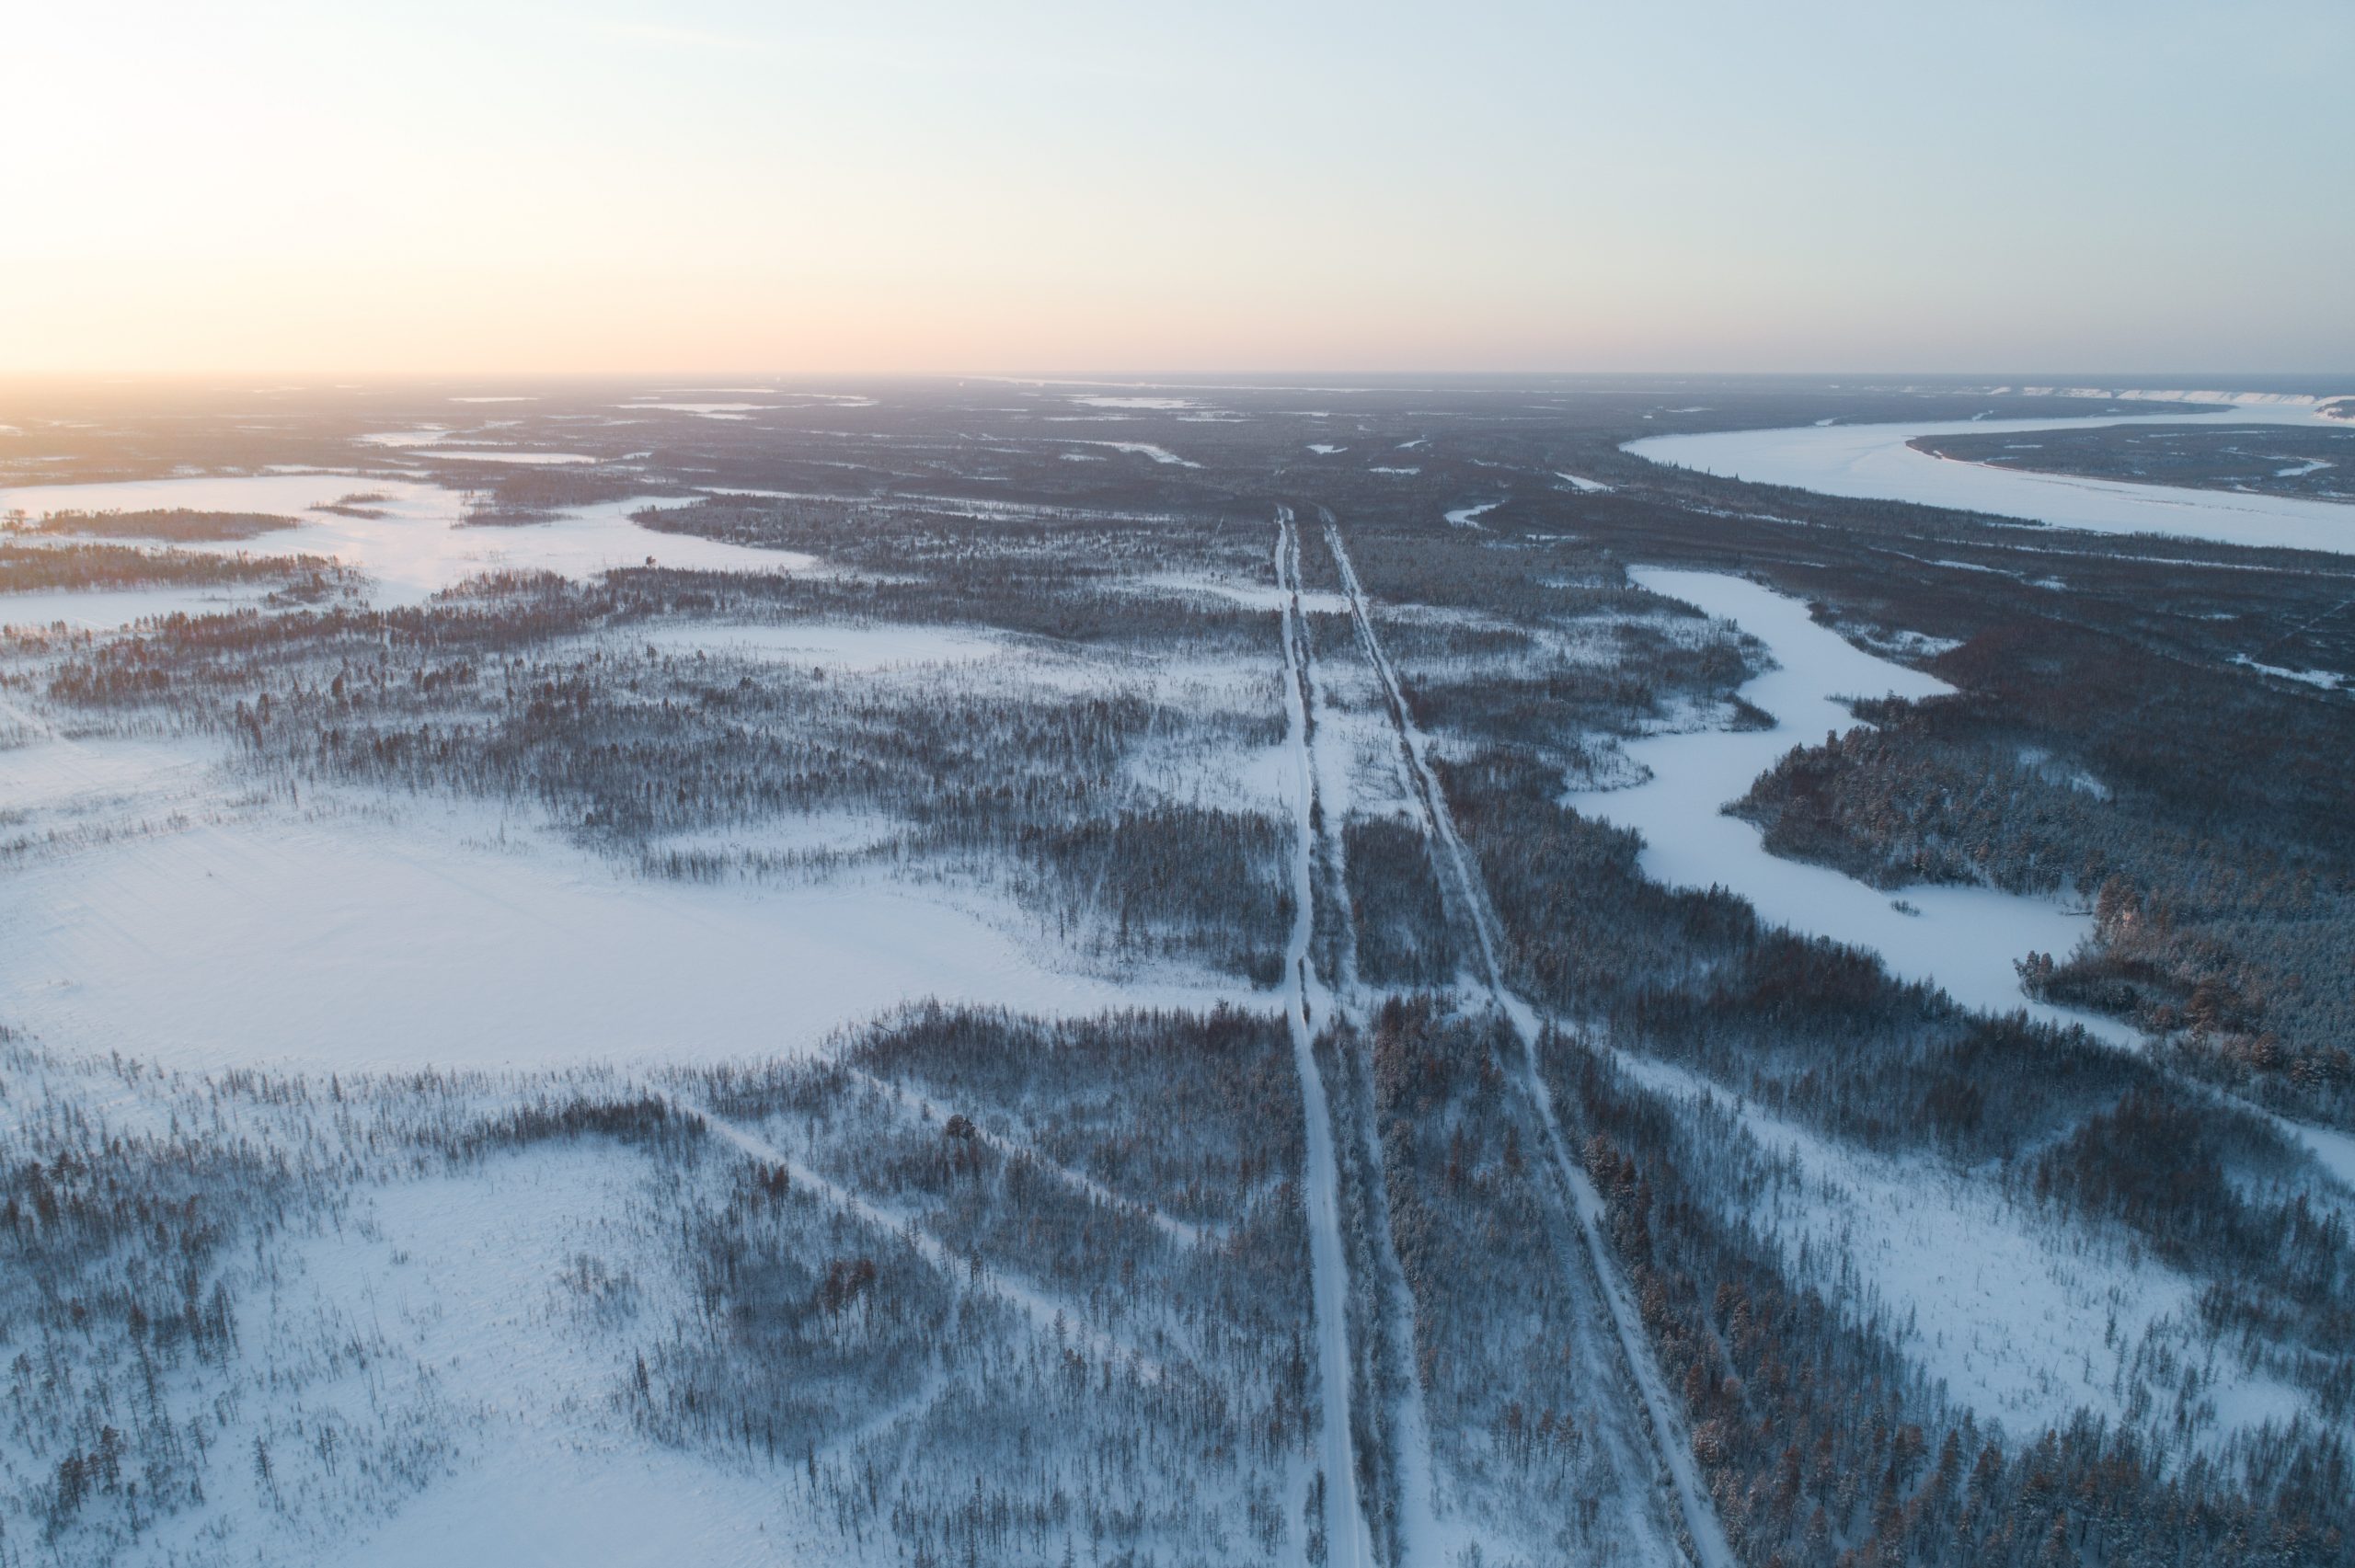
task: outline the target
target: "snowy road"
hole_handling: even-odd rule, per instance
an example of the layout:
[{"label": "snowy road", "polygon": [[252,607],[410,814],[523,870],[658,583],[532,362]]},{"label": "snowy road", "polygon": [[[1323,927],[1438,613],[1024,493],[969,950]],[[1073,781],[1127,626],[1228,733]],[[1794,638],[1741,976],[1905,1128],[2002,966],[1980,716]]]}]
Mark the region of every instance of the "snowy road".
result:
[{"label": "snowy road", "polygon": [[1326,1512],[1330,1562],[1373,1568],[1373,1536],[1361,1495],[1351,1438],[1352,1360],[1348,1332],[1349,1277],[1339,1222],[1337,1161],[1328,1100],[1312,1047],[1315,1020],[1329,1014],[1330,996],[1315,977],[1311,956],[1314,921],[1315,787],[1309,738],[1305,629],[1299,605],[1298,539],[1292,511],[1280,509],[1275,567],[1284,601],[1282,615],[1288,743],[1297,770],[1293,889],[1296,911],[1286,959],[1293,991],[1287,1015],[1302,1093],[1306,1137],[1306,1190],[1320,1376],[1324,1400],[1321,1466],[1327,1486]]},{"label": "snowy road", "polygon": [[1324,527],[1362,645],[1382,686],[1418,802],[1476,937],[1487,990],[1511,1021],[1522,1044],[1524,1086],[1546,1135],[1549,1155],[1579,1219],[1588,1264],[1610,1311],[1627,1368],[1642,1396],[1656,1453],[1673,1482],[1689,1547],[1705,1568],[1734,1568],[1736,1561],[1693,1454],[1683,1423],[1644,1333],[1638,1310],[1601,1231],[1602,1200],[1581,1166],[1574,1160],[1535,1054],[1540,1024],[1534,1010],[1508,989],[1497,956],[1496,918],[1458,834],[1428,757],[1428,743],[1414,722],[1400,683],[1366,609],[1364,594],[1337,523],[1327,511]]}]

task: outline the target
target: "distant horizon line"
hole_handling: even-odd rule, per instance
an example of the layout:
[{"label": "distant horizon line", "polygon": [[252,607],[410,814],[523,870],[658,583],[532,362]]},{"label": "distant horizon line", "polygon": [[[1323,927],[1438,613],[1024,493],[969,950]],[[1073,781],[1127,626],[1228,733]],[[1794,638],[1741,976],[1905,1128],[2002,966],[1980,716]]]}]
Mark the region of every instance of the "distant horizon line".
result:
[{"label": "distant horizon line", "polygon": [[775,370],[691,368],[651,370],[373,371],[302,369],[154,370],[150,371],[0,370],[0,385],[65,383],[102,386],[283,380],[289,389],[359,390],[383,384],[477,385],[504,383],[551,383],[733,378],[778,385],[845,378],[866,381],[982,381],[1084,385],[1210,384],[1218,377],[1269,390],[1288,390],[1277,382],[1318,378],[1388,382],[1414,380],[1838,380],[1847,378],[2026,382],[2041,389],[2105,389],[2256,390],[2246,383],[2343,383],[2355,393],[2355,369],[2236,371],[2172,369],[2157,371],[2011,369],[1938,370],[1888,368],[1821,370],[1329,369],[1304,368],[1268,371],[1231,370]]}]

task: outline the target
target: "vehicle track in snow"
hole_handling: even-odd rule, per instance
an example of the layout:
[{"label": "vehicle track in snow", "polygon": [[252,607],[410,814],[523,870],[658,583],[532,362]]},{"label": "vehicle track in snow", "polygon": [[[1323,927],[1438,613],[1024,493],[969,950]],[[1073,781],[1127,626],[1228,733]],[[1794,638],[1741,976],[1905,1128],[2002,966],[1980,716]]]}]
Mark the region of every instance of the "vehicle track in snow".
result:
[{"label": "vehicle track in snow", "polygon": [[1295,914],[1286,958],[1292,990],[1286,1012],[1300,1085],[1305,1127],[1304,1196],[1311,1247],[1312,1286],[1322,1395],[1321,1467],[1326,1482],[1327,1562],[1343,1568],[1374,1568],[1373,1534],[1363,1505],[1353,1452],[1350,1402],[1353,1372],[1348,1329],[1349,1277],[1339,1218],[1338,1166],[1329,1104],[1314,1050],[1315,1024],[1330,1012],[1330,994],[1318,982],[1311,964],[1315,896],[1315,835],[1318,823],[1304,620],[1299,604],[1298,536],[1292,509],[1278,508],[1275,554],[1285,666],[1287,738],[1296,773],[1293,881]]},{"label": "vehicle track in snow", "polygon": [[[1377,1326],[1373,1344],[1354,1346],[1364,1356],[1368,1385],[1381,1402],[1370,1432],[1387,1463],[1375,1469],[1386,1478],[1389,1507],[1374,1509],[1377,1551],[1397,1565],[1437,1562],[1444,1549],[1438,1532],[1439,1499],[1418,1355],[1416,1303],[1395,1246],[1386,1182],[1387,1167],[1373,1084],[1370,1042],[1353,1063],[1338,1035],[1331,1043],[1338,1075],[1333,1095],[1337,1135],[1344,1140],[1336,1164],[1354,1178],[1364,1211],[1355,1281],[1363,1288],[1359,1299]],[[1338,813],[1321,799],[1314,862],[1338,928],[1327,988],[1333,1017],[1364,1024],[1368,999],[1360,985],[1343,838],[1347,802]],[[1301,699],[1309,715],[1318,712],[1320,688],[1314,643],[1304,614],[1299,646]],[[1311,773],[1322,782],[1333,779],[1317,750],[1333,730],[1308,725]],[[1297,534],[1291,554],[1292,589],[1301,587]]]},{"label": "vehicle track in snow", "polygon": [[[1156,1207],[1115,1191],[1083,1173],[1055,1161],[1040,1150],[1020,1139],[993,1131],[969,1116],[972,1138],[1010,1162],[1026,1161],[1041,1174],[1111,1210],[1143,1219],[1175,1242],[1191,1248],[1215,1244],[1226,1239],[1226,1228],[1200,1226],[1167,1214]],[[855,1068],[844,1068],[844,1073],[890,1100],[894,1116],[943,1127],[957,1114],[951,1107],[913,1089]]]},{"label": "vehicle track in snow", "polygon": [[[1153,1378],[1166,1377],[1168,1368],[1148,1352],[1088,1322],[1083,1303],[1034,1286],[1002,1270],[975,1271],[969,1257],[955,1251],[910,1215],[885,1207],[827,1176],[752,1129],[722,1117],[700,1104],[658,1089],[654,1093],[675,1112],[700,1124],[708,1133],[754,1161],[786,1170],[793,1185],[880,1231],[906,1242],[923,1259],[952,1278],[965,1276],[972,1287],[996,1298],[1024,1316],[1037,1333],[1072,1342],[1102,1362],[1124,1365]],[[1181,1349],[1198,1361],[1202,1359],[1196,1346],[1181,1341]]]},{"label": "vehicle track in snow", "polygon": [[1734,1568],[1737,1562],[1691,1450],[1684,1426],[1644,1332],[1638,1308],[1601,1230],[1604,1209],[1599,1194],[1571,1150],[1537,1058],[1539,1020],[1534,1009],[1509,989],[1499,960],[1496,917],[1458,833],[1428,755],[1428,745],[1405,702],[1403,688],[1373,624],[1361,586],[1333,513],[1319,506],[1325,537],[1364,652],[1375,671],[1405,763],[1408,784],[1475,942],[1485,987],[1522,1043],[1522,1083],[1545,1135],[1548,1152],[1578,1225],[1592,1281],[1610,1310],[1622,1352],[1641,1398],[1655,1452],[1671,1478],[1690,1550],[1705,1568]]}]

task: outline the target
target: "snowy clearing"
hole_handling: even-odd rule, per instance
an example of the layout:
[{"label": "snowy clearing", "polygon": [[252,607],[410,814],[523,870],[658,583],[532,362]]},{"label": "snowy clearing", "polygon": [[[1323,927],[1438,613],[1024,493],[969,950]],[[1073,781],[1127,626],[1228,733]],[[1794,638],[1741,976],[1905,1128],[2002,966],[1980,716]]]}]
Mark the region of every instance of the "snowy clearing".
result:
[{"label": "snowy clearing", "polygon": [[632,521],[631,514],[659,502],[632,498],[564,509],[552,522],[507,527],[461,527],[468,501],[465,494],[419,481],[350,473],[302,473],[29,486],[0,491],[0,514],[19,507],[37,517],[49,512],[169,509],[264,512],[304,517],[301,526],[268,534],[266,551],[250,541],[198,541],[181,547],[221,554],[331,556],[369,575],[378,604],[415,604],[473,576],[489,570],[548,570],[575,579],[651,559],[685,570],[806,571],[816,558],[794,552],[756,549],[684,534],[653,532]]},{"label": "snowy clearing", "polygon": [[[2113,1236],[2090,1246],[2083,1231],[2005,1197],[1980,1174],[1851,1150],[1720,1091],[1674,1067],[1622,1054],[1619,1067],[1648,1087],[1679,1096],[1699,1095],[1733,1113],[1767,1154],[1791,1162],[1794,1178],[1766,1186],[1750,1216],[1799,1274],[1801,1255],[1845,1258],[1860,1276],[1859,1303],[1907,1330],[1899,1336],[1907,1355],[1981,1417],[2022,1432],[2063,1425],[2082,1407],[2118,1422],[2130,1409],[2120,1391],[2140,1380],[2133,1368],[2148,1336],[2186,1339],[2195,1331],[2200,1285]],[[2218,1407],[2200,1436],[2211,1442],[2243,1426],[2288,1418],[2305,1402],[2296,1391],[2266,1379],[2244,1379],[2217,1390]]]},{"label": "snowy clearing", "polygon": [[1107,448],[1117,451],[1146,456],[1155,463],[1188,468],[1200,468],[1200,464],[1179,456],[1160,446],[1150,443],[1096,440],[1079,441],[1075,443]]},{"label": "snowy clearing", "polygon": [[1052,1015],[1157,1001],[1202,1008],[1235,991],[1212,984],[1113,982],[1049,968],[1051,951],[1011,906],[866,877],[817,886],[711,887],[629,879],[534,828],[485,809],[358,801],[348,810],[275,811],[105,844],[8,875],[0,911],[0,1012],[62,1049],[132,1052],[179,1068],[260,1065],[323,1070],[450,1066],[542,1067],[593,1059],[697,1060],[809,1051],[835,1029],[921,997],[999,1003]]}]

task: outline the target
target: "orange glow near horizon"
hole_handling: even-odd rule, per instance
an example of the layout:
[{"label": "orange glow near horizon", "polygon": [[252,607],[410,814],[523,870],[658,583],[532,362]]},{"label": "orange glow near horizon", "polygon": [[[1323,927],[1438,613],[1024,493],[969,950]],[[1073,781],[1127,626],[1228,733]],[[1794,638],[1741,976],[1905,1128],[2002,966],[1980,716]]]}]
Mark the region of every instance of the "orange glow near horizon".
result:
[{"label": "orange glow near horizon", "polygon": [[[1040,0],[984,17],[950,6],[888,4],[844,18],[804,7],[714,4],[588,17],[521,0],[323,9],[247,0],[201,12],[135,0],[37,11],[13,20],[0,74],[16,144],[0,167],[0,374],[1072,371],[1982,369],[2002,366],[2324,370],[2355,363],[2355,320],[2338,274],[2355,241],[2336,159],[2355,136],[2355,13],[2325,3],[2286,5],[2261,37],[2209,6],[2163,0],[2112,26],[2088,13],[1895,18],[1816,0],[1797,8],[1498,6],[1439,28],[1416,9],[1304,7],[1274,17],[1220,2],[1172,15],[1115,15]],[[2219,132],[2237,105],[2264,146]]]}]

